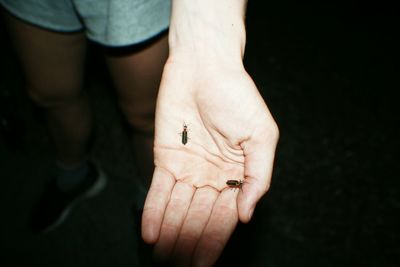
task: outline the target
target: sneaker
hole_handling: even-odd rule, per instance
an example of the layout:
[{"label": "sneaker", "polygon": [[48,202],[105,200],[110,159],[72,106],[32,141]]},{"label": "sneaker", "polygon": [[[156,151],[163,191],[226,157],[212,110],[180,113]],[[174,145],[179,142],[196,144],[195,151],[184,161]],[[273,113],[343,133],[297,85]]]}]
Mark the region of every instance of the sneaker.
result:
[{"label": "sneaker", "polygon": [[55,179],[48,183],[42,196],[35,206],[31,215],[29,223],[32,231],[36,233],[44,233],[52,231],[65,221],[72,207],[84,199],[96,196],[98,194],[105,188],[107,182],[107,178],[104,172],[96,165],[92,163],[89,163],[89,172],[84,181],[76,189],[66,192],[60,190],[56,184]]}]

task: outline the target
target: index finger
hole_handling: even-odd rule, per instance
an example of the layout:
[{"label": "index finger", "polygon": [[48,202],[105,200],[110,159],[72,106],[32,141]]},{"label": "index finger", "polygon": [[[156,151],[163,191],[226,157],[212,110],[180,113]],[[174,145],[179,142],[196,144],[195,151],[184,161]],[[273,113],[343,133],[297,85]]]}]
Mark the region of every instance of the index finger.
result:
[{"label": "index finger", "polygon": [[245,182],[238,197],[238,208],[240,220],[245,223],[250,221],[257,203],[268,190],[271,182],[271,178],[273,169],[273,165],[276,147],[279,136],[278,128],[271,127],[271,129],[267,129],[256,134],[257,138],[253,138],[247,141],[243,144],[243,148],[245,156]]}]

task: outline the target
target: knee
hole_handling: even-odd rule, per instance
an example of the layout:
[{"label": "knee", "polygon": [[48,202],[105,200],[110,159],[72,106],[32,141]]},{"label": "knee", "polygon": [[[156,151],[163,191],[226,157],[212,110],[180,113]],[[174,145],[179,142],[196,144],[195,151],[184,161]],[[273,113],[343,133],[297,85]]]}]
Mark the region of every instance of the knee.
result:
[{"label": "knee", "polygon": [[146,135],[150,135],[154,134],[155,109],[155,107],[151,105],[144,105],[138,104],[134,105],[134,104],[130,105],[125,103],[120,102],[120,106],[131,128],[135,131]]},{"label": "knee", "polygon": [[40,84],[36,83],[27,83],[27,93],[34,103],[41,107],[46,108],[50,108],[55,107],[69,103],[78,100],[82,95],[81,84],[76,83],[60,84],[48,82]]}]

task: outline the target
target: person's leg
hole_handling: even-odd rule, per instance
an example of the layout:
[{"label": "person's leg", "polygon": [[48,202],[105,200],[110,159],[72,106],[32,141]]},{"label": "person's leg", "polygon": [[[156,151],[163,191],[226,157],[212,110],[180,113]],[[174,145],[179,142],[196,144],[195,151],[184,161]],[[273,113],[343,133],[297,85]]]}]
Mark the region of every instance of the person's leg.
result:
[{"label": "person's leg", "polygon": [[88,139],[91,132],[91,114],[86,96],[82,90],[86,44],[84,33],[58,33],[45,30],[23,22],[4,12],[8,28],[21,63],[25,76],[27,89],[31,98],[36,104],[44,109],[47,119],[50,132],[56,146],[59,161],[66,166],[73,166],[85,160],[87,152]]},{"label": "person's leg", "polygon": [[163,36],[136,52],[122,56],[116,56],[106,55],[106,60],[112,77],[119,96],[119,104],[133,130],[133,142],[136,164],[142,181],[147,189],[152,177],[154,167],[153,158],[153,147],[154,125],[155,107],[158,90],[164,65],[168,56],[168,47],[167,34]]},{"label": "person's leg", "polygon": [[42,195],[34,206],[29,219],[29,225],[32,231],[37,233],[51,231],[63,222],[73,204],[82,199],[96,195],[105,187],[106,178],[99,168],[87,159],[89,141],[92,123],[91,113],[87,97],[82,89],[83,85],[84,63],[87,43],[84,33],[59,33],[48,31],[21,21],[8,14],[4,14],[18,56],[25,76],[28,94],[34,102],[45,111],[51,136],[56,146],[57,156],[57,174],[47,185]]}]

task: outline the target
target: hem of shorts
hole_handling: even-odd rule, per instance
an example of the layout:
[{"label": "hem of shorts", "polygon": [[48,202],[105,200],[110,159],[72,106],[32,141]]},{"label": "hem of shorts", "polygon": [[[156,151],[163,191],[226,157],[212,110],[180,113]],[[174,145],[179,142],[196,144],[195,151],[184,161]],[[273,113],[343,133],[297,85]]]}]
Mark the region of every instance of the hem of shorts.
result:
[{"label": "hem of shorts", "polygon": [[111,44],[103,41],[97,38],[93,38],[92,36],[88,35],[87,38],[91,41],[99,45],[104,47],[113,49],[113,48],[117,49],[118,48],[124,48],[134,46],[138,46],[152,40],[168,31],[169,29],[169,25],[164,28],[147,36],[143,39],[129,42],[121,42],[121,44]]},{"label": "hem of shorts", "polygon": [[8,6],[3,3],[0,3],[0,7],[2,7],[7,13],[16,18],[26,23],[36,27],[42,28],[42,29],[54,32],[67,33],[74,33],[83,31],[84,27],[81,27],[77,29],[58,29],[50,26],[44,25],[39,22],[33,21],[33,17],[31,20],[25,17],[17,11],[14,9]]}]

